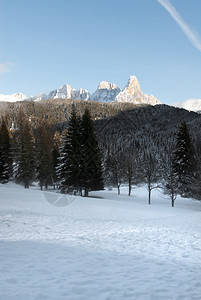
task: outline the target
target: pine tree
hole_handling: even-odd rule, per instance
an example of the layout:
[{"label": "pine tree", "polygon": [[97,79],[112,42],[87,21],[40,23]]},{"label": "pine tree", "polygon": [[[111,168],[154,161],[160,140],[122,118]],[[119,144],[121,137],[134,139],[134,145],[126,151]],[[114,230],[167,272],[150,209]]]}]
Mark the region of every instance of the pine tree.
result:
[{"label": "pine tree", "polygon": [[0,129],[0,182],[4,183],[8,181],[12,174],[12,161],[13,163],[12,156],[11,143],[10,138],[9,131],[7,127],[5,119],[3,119]]},{"label": "pine tree", "polygon": [[191,188],[191,184],[193,184],[195,178],[196,166],[194,148],[188,130],[186,123],[187,122],[182,122],[179,128],[177,136],[176,145],[176,150],[174,151],[173,160],[173,170],[176,176],[176,178],[178,182],[178,189],[179,193],[183,196],[189,196],[189,195]]},{"label": "pine tree", "polygon": [[61,141],[59,132],[57,132],[54,134],[53,145],[52,153],[53,165],[53,180],[54,190],[57,183],[58,183],[59,179],[57,175],[57,170],[59,161],[60,153],[59,148],[60,150]]},{"label": "pine tree", "polygon": [[74,190],[80,190],[81,188],[80,168],[81,152],[81,140],[79,128],[79,119],[76,114],[75,108],[73,107],[69,121],[68,130],[65,131],[63,139],[63,144],[61,145],[60,152],[61,156],[59,157],[59,161],[57,171],[57,175],[60,181],[60,188],[62,192],[66,193],[70,192]]},{"label": "pine tree", "polygon": [[47,190],[48,185],[54,184],[53,183],[53,166],[52,145],[51,140],[50,130],[47,125],[42,121],[40,121],[40,124],[37,130],[36,135],[36,142],[37,162],[37,178],[39,181],[39,183],[42,191],[42,189],[44,185]]},{"label": "pine tree", "polygon": [[81,149],[81,165],[80,163],[81,171],[81,183],[85,193],[84,195],[87,196],[90,190],[100,190],[104,189],[103,177],[102,172],[102,166],[100,150],[94,132],[93,124],[89,110],[85,108],[84,116],[83,114],[81,125],[81,142],[82,140]]},{"label": "pine tree", "polygon": [[93,128],[93,124],[88,110],[86,110],[81,121],[77,115],[74,107],[69,120],[69,125],[68,129],[65,133],[63,143],[60,150],[61,155],[59,158],[59,162],[57,171],[57,175],[60,179],[60,183],[61,191],[66,192],[76,190],[81,192],[83,188],[85,193],[84,195],[87,196],[90,190],[99,190],[103,189],[102,167],[100,151],[95,136]]},{"label": "pine tree", "polygon": [[31,126],[29,121],[26,117],[22,109],[20,109],[17,122],[18,124],[18,128],[16,129],[15,136],[15,140],[16,146],[15,144],[16,155],[15,160],[16,158],[16,164],[15,177],[18,182],[23,182],[25,187],[25,188],[29,188],[30,182],[34,179],[35,175],[35,167],[36,163],[35,158],[35,143],[33,134]]}]

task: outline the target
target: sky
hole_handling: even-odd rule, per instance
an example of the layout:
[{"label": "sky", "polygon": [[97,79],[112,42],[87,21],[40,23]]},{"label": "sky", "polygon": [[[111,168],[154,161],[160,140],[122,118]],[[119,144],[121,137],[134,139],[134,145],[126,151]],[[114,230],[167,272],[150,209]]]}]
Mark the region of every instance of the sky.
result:
[{"label": "sky", "polygon": [[28,96],[38,94],[42,92],[48,93],[64,84],[68,83],[74,88],[85,88],[92,94],[102,80],[108,81],[117,84],[121,89],[126,85],[130,75],[135,75],[139,80],[143,93],[152,94],[166,104],[171,104],[193,98],[201,99],[201,0],[72,0],[0,0],[0,94],[11,94],[21,92]]}]

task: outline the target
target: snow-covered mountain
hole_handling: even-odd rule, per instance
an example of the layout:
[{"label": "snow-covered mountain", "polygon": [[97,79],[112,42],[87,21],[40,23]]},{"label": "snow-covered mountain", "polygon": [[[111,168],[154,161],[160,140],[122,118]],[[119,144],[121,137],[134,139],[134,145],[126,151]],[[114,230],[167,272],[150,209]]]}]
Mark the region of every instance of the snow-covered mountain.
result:
[{"label": "snow-covered mountain", "polygon": [[187,110],[197,112],[201,112],[201,99],[189,99],[183,102],[179,102],[174,104],[175,107],[183,108]]},{"label": "snow-covered mountain", "polygon": [[14,102],[26,100],[27,98],[27,96],[22,93],[13,93],[15,94],[7,95],[0,94],[0,101],[10,102]]},{"label": "snow-covered mountain", "polygon": [[49,99],[61,99],[84,100],[89,100],[103,102],[130,102],[136,104],[149,104],[153,105],[162,103],[158,99],[151,95],[146,95],[148,94],[143,95],[141,88],[136,76],[130,76],[128,83],[122,91],[116,84],[103,81],[100,83],[96,91],[91,95],[88,90],[80,88],[79,90],[74,89],[69,84],[65,84],[58,89],[53,90],[48,94],[41,93],[36,96],[27,97],[21,93],[20,94],[6,95],[0,95],[0,101],[7,101],[12,102],[26,100],[39,101]]},{"label": "snow-covered mountain", "polygon": [[162,102],[152,95],[146,95],[148,94],[143,95],[139,82],[136,76],[130,76],[128,83],[125,87],[117,96],[115,100],[115,101],[120,102],[130,102],[136,104],[152,104],[150,105],[162,104],[160,103]]},{"label": "snow-covered mountain", "polygon": [[47,95],[43,93],[39,94],[38,96],[32,97],[32,100],[37,101],[49,99],[65,99],[82,100],[88,100],[90,99],[90,95],[88,91],[85,89],[80,88],[79,90],[73,89],[70,85],[66,84],[65,84],[59,88],[52,91]]},{"label": "snow-covered mountain", "polygon": [[106,81],[102,81],[99,85],[97,90],[92,94],[90,99],[94,101],[107,102],[111,102],[115,101],[116,96],[120,93],[121,90],[116,84],[107,82]]}]

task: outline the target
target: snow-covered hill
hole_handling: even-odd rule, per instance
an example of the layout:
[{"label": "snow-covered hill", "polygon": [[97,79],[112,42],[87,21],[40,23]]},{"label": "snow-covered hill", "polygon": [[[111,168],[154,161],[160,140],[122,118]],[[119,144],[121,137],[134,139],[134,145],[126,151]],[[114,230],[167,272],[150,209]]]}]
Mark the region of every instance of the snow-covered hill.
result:
[{"label": "snow-covered hill", "polygon": [[12,95],[0,95],[0,101],[13,101],[11,102],[26,100],[39,101],[49,99],[61,99],[84,100],[89,100],[103,102],[130,102],[136,104],[149,104],[153,105],[162,103],[159,100],[153,96],[143,95],[141,88],[136,76],[130,76],[128,83],[122,91],[116,84],[103,81],[100,83],[96,91],[91,95],[88,90],[81,88],[77,90],[73,88],[68,84],[65,84],[59,88],[54,90],[47,94],[41,93],[35,96],[27,97],[21,93]]},{"label": "snow-covered hill", "polygon": [[189,99],[183,102],[179,102],[174,104],[174,106],[181,108],[183,108],[187,110],[197,112],[201,112],[201,99]]},{"label": "snow-covered hill", "polygon": [[40,300],[49,299],[54,300],[79,299],[98,300],[143,300],[154,299],[188,300],[192,299],[199,300],[201,293],[200,277],[201,273],[201,202],[178,198],[173,209],[168,198],[154,190],[152,198],[152,205],[147,205],[147,190],[142,188],[134,189],[133,196],[127,196],[128,189],[122,190],[122,195],[117,195],[117,190],[96,192],[91,193],[90,198],[76,197],[72,203],[68,205],[70,200],[67,196],[50,192],[42,192],[38,189],[26,190],[22,187],[5,185],[0,185],[0,247],[1,251],[0,278],[0,299]]}]

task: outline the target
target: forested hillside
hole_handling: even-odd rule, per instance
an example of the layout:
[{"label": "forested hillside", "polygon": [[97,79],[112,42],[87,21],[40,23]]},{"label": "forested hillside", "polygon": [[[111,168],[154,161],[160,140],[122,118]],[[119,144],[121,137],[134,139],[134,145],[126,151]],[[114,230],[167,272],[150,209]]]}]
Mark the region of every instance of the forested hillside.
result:
[{"label": "forested hillside", "polygon": [[[46,179],[43,173],[44,186],[55,183],[57,179],[55,170],[60,152],[60,147],[63,142],[63,137],[68,129],[69,121],[72,110],[74,108],[78,117],[82,117],[87,108],[90,112],[91,116],[94,123],[94,127],[97,140],[102,153],[102,160],[105,185],[113,185],[117,186],[120,194],[121,185],[125,183],[129,185],[128,193],[131,194],[131,186],[141,183],[146,183],[149,191],[149,202],[150,202],[152,189],[158,186],[163,186],[165,191],[170,194],[172,198],[178,193],[184,196],[193,196],[197,198],[201,198],[201,191],[199,185],[201,177],[201,161],[200,157],[201,145],[201,115],[193,112],[189,112],[183,109],[176,108],[165,105],[147,106],[137,106],[130,103],[102,103],[86,101],[58,100],[45,100],[47,101],[36,102],[26,101],[14,103],[0,103],[1,124],[4,118],[10,133],[12,149],[14,149],[13,161],[16,169],[20,162],[17,153],[23,157],[23,153],[20,154],[19,145],[23,139],[29,139],[35,162],[31,162],[32,175],[30,181],[36,178],[42,178],[38,173],[41,167],[40,157],[46,153],[45,163],[46,163],[45,169],[48,174]],[[168,183],[172,175],[173,163],[178,145],[179,130],[184,121],[187,127],[186,135],[191,141],[193,149],[191,156],[195,162],[188,162],[195,165],[194,169],[186,184],[189,188],[181,190],[172,182]],[[15,171],[14,176],[19,180],[21,175]],[[51,172],[48,173],[48,161]],[[25,131],[27,138],[23,136]],[[25,129],[23,123],[29,130]],[[43,149],[40,148],[43,143]],[[35,174],[33,171],[35,167]]]},{"label": "forested hillside", "polygon": [[103,103],[92,101],[75,100],[53,99],[36,102],[30,101],[15,102],[13,103],[4,102],[0,102],[0,116],[6,118],[6,122],[10,128],[12,124],[15,126],[20,109],[23,108],[24,113],[29,119],[33,128],[37,127],[41,119],[46,120],[50,126],[54,125],[56,129],[62,130],[65,122],[69,120],[70,114],[72,110],[72,104],[76,109],[77,113],[82,115],[86,107],[90,110],[92,118],[95,119],[105,118],[117,114],[120,110],[130,109],[137,106],[131,103]]}]

